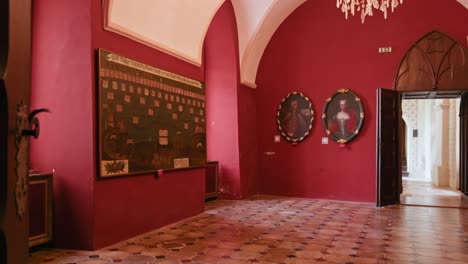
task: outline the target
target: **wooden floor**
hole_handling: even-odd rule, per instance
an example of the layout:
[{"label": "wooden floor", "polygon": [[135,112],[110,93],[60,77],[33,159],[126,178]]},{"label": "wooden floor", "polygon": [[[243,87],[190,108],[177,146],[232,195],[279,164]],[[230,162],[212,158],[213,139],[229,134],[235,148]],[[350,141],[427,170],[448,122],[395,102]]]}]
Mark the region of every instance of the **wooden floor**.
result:
[{"label": "wooden floor", "polygon": [[410,180],[403,179],[403,192],[400,198],[400,203],[403,205],[430,206],[440,207],[461,208],[468,208],[468,197],[464,195],[460,192],[456,190],[449,188],[439,188],[433,187],[431,182]]},{"label": "wooden floor", "polygon": [[271,197],[257,197],[256,199],[239,201],[217,201],[207,204],[206,211],[200,215],[96,251],[81,251],[50,249],[44,249],[31,254],[29,263],[58,264],[74,263],[85,264],[110,264],[115,263],[132,264],[168,264],[199,263],[238,264],[246,263],[265,264],[310,264],[314,263],[353,264],[363,263],[460,264],[468,264],[468,210],[452,208],[402,206],[400,205],[378,208],[374,204],[356,203],[322,200]]}]

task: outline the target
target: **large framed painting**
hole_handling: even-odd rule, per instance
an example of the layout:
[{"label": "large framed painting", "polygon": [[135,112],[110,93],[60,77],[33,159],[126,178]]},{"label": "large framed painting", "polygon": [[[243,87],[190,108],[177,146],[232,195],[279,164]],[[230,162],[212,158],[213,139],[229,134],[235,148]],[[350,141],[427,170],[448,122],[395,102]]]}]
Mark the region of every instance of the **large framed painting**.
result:
[{"label": "large framed painting", "polygon": [[204,83],[147,65],[121,56],[99,48],[98,54],[99,80],[98,88],[99,140],[99,177],[109,177],[148,173],[164,170],[204,166],[206,162],[205,87]]},{"label": "large framed painting", "polygon": [[277,115],[277,125],[281,134],[287,141],[295,143],[302,141],[311,132],[314,116],[311,100],[303,94],[299,92],[291,92],[281,102],[278,108]]},{"label": "large framed painting", "polygon": [[330,97],[327,99],[322,116],[322,121],[326,134],[335,141],[341,144],[346,144],[357,136],[361,130],[365,116],[363,106],[359,97],[348,89],[340,89]]}]

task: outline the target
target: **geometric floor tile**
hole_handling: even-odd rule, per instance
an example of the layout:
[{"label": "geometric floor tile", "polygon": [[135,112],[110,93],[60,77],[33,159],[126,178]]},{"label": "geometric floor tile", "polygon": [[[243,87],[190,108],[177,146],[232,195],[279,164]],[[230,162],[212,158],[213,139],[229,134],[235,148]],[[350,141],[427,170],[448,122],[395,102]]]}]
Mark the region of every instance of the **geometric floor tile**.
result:
[{"label": "geometric floor tile", "polygon": [[468,209],[425,207],[393,206],[382,208],[377,208],[369,204],[322,200],[259,196],[253,199],[240,201],[231,201],[221,200],[208,203],[205,212],[195,217],[159,229],[97,251],[79,251],[50,249],[33,252],[28,263],[62,264],[67,263],[123,263],[153,264],[172,263],[283,263],[287,264],[332,263],[436,263],[450,264],[468,263]]}]

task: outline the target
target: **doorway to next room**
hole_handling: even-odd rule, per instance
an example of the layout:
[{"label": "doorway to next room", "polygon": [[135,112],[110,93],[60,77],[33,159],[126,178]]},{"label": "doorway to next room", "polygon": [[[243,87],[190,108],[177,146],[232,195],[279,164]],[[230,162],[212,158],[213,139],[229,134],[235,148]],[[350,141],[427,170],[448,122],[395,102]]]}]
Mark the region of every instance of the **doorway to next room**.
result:
[{"label": "doorway to next room", "polygon": [[377,186],[377,206],[401,204],[460,207],[468,207],[468,62],[468,51],[465,46],[453,38],[442,32],[434,30],[428,33],[414,43],[405,54],[398,67],[393,89],[377,89]]},{"label": "doorway to next room", "polygon": [[403,122],[401,134],[402,180],[402,191],[400,197],[400,204],[407,205],[438,206],[445,207],[468,208],[468,202],[464,196],[459,190],[460,184],[460,125],[459,116],[460,98],[449,99],[403,99],[401,105]]}]

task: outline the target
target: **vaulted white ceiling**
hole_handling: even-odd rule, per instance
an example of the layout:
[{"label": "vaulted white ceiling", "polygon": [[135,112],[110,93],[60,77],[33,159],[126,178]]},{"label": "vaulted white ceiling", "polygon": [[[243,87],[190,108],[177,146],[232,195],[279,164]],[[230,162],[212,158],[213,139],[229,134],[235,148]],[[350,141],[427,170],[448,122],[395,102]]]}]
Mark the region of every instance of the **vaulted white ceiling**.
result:
[{"label": "vaulted white ceiling", "polygon": [[[202,52],[204,39],[209,26],[217,11],[226,0],[104,0],[106,13],[104,23],[106,29],[117,33],[172,55],[200,67],[202,60]],[[283,21],[298,7],[307,0],[230,0],[234,7],[238,29],[240,72],[242,83],[254,89],[258,66],[265,49],[273,34]],[[455,0],[464,5],[468,10],[468,0]]]},{"label": "vaulted white ceiling", "polygon": [[199,1],[189,0],[107,0],[107,18],[104,14],[105,20],[105,28],[109,30],[125,36],[199,66],[201,65],[202,50],[204,38],[212,19],[225,0],[203,0]]},{"label": "vaulted white ceiling", "polygon": [[238,29],[239,41],[240,70],[241,80],[242,83],[253,88],[256,87],[255,81],[260,60],[268,43],[276,30],[285,19],[299,6],[307,0],[253,0],[231,0],[235,10]]},{"label": "vaulted white ceiling", "polygon": [[[125,0],[107,0],[105,4],[107,13],[105,17],[105,28],[109,30],[165,52],[191,63],[200,66],[202,61],[203,42],[207,31],[212,19],[225,0],[135,0],[131,1]],[[235,10],[239,39],[239,47],[241,82],[254,88],[258,65],[265,49],[271,37],[283,20],[295,9],[307,0],[231,0]]]}]

